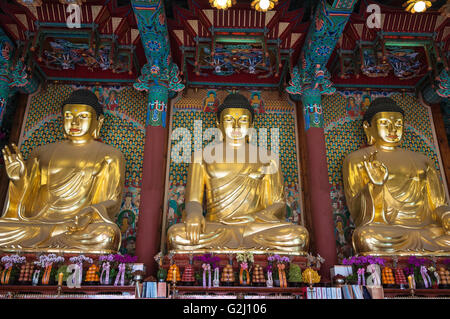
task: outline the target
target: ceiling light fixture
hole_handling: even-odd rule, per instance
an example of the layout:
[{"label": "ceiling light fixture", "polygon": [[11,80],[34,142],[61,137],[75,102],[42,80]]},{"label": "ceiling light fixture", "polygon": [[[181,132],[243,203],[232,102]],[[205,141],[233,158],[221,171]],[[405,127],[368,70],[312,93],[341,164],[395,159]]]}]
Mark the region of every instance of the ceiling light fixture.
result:
[{"label": "ceiling light fixture", "polygon": [[236,4],[236,0],[209,0],[211,6],[215,8],[224,10],[227,9],[233,5]]},{"label": "ceiling light fixture", "polygon": [[405,10],[412,13],[418,13],[425,12],[432,4],[430,3],[434,1],[435,0],[430,1],[416,0],[408,0],[407,2],[403,4],[404,5],[402,6],[407,8]]},{"label": "ceiling light fixture", "polygon": [[256,9],[255,10],[264,12],[269,10],[273,9],[276,4],[278,3],[278,0],[254,0],[251,4],[252,8]]}]

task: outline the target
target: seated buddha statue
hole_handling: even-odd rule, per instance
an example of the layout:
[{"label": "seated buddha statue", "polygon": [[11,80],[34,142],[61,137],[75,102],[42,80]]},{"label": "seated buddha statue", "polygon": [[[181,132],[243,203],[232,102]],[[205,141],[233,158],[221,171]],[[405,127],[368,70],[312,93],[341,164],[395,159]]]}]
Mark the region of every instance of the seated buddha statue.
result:
[{"label": "seated buddha statue", "polygon": [[404,112],[391,98],[378,98],[371,103],[363,118],[363,126],[369,146],[350,153],[345,159],[343,165],[343,179],[347,205],[356,227],[354,231],[352,241],[355,252],[362,255],[446,255],[450,254],[450,243],[449,222],[450,210],[442,182],[433,162],[427,156],[398,147],[403,137],[404,123]]},{"label": "seated buddha statue", "polygon": [[94,93],[88,90],[76,90],[62,105],[62,112],[65,140],[36,148],[25,162],[16,145],[6,146],[2,151],[5,162],[6,172],[10,179],[6,208],[0,220],[0,251],[96,253],[109,253],[118,251],[121,240],[120,230],[114,222],[115,216],[119,212],[124,184],[124,159],[122,153],[113,147],[96,140],[104,120],[103,111]]},{"label": "seated buddha statue", "polygon": [[[198,253],[205,252],[222,252],[251,251],[255,253],[275,252],[301,255],[307,251],[309,242],[308,231],[302,226],[285,221],[286,206],[282,173],[278,166],[278,161],[265,149],[267,157],[255,156],[262,149],[248,142],[247,138],[254,119],[254,112],[248,100],[240,94],[230,94],[225,99],[223,104],[217,110],[217,124],[224,138],[213,146],[214,152],[206,146],[200,159],[194,157],[189,167],[185,195],[185,209],[182,215],[182,222],[171,226],[167,234],[168,244],[170,251]],[[223,155],[208,160],[206,154],[214,153]],[[206,215],[202,214],[205,195]],[[246,154],[241,158],[239,154]]]}]

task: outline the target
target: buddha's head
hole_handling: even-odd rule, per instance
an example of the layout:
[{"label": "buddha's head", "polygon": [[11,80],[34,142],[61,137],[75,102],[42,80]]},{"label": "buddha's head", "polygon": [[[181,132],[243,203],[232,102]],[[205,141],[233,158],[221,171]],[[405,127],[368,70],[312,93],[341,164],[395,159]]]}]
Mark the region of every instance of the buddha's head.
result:
[{"label": "buddha's head", "polygon": [[245,141],[245,138],[253,124],[254,115],[254,111],[246,97],[240,94],[230,94],[225,99],[222,105],[217,109],[217,125],[226,139],[229,141],[240,142]]},{"label": "buddha's head", "polygon": [[363,118],[363,126],[367,139],[369,145],[376,144],[380,146],[390,147],[394,147],[400,144],[403,135],[404,121],[404,111],[395,102],[395,101],[389,98],[382,97],[374,100],[370,105]]},{"label": "buddha's head", "polygon": [[75,142],[82,142],[98,138],[100,130],[104,120],[103,109],[99,103],[96,95],[88,89],[81,89],[73,92],[68,99],[63,102],[62,107],[62,112],[64,125],[64,132],[68,139]]}]

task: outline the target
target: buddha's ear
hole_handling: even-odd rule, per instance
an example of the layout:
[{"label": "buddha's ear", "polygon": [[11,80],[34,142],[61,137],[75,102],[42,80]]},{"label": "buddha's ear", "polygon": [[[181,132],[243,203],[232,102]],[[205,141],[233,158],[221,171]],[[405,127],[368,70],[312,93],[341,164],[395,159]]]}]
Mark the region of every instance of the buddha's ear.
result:
[{"label": "buddha's ear", "polygon": [[376,141],[375,138],[372,133],[371,125],[366,121],[364,121],[363,124],[363,128],[366,135],[368,145],[373,145],[375,142]]},{"label": "buddha's ear", "polygon": [[100,134],[100,131],[104,122],[105,116],[102,114],[98,116],[97,122],[97,126],[94,130],[92,134],[94,139],[98,139]]}]

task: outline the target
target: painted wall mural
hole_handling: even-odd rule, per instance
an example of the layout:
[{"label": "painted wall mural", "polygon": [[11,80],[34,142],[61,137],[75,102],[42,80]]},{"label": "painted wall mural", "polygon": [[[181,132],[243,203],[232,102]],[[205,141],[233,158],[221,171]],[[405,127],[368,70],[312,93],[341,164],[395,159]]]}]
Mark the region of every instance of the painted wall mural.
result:
[{"label": "painted wall mural", "polygon": [[21,138],[20,148],[26,159],[32,150],[39,146],[58,141],[64,139],[60,106],[63,100],[67,98],[74,89],[83,88],[91,89],[97,96],[104,107],[105,120],[100,133],[100,140],[119,149],[124,155],[126,162],[125,187],[122,207],[116,221],[122,233],[122,242],[120,250],[123,253],[134,254],[136,228],[140,198],[140,194],[142,174],[143,150],[145,135],[144,127],[145,123],[147,96],[135,90],[131,87],[123,87],[60,85],[50,85],[47,89],[40,92],[32,97],[25,120],[25,125]]},{"label": "painted wall mural", "polygon": [[351,238],[354,229],[354,225],[346,205],[342,179],[342,164],[346,155],[364,146],[366,142],[362,126],[362,117],[371,101],[379,96],[388,96],[395,100],[399,106],[405,110],[405,128],[404,139],[400,147],[422,153],[434,160],[437,169],[439,170],[438,147],[433,137],[431,120],[427,108],[421,104],[412,94],[404,94],[388,92],[339,91],[334,94],[323,97],[322,102],[327,159],[333,211],[335,226],[335,233],[339,259],[352,255]]}]

